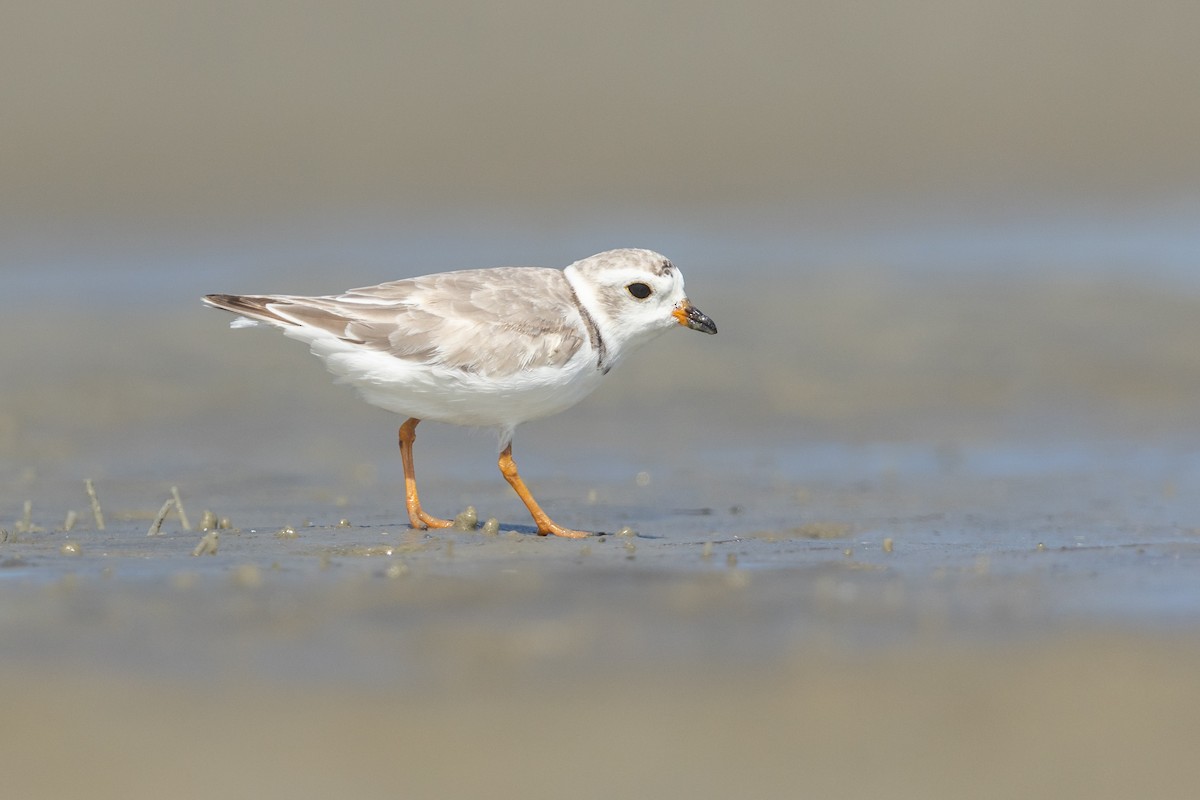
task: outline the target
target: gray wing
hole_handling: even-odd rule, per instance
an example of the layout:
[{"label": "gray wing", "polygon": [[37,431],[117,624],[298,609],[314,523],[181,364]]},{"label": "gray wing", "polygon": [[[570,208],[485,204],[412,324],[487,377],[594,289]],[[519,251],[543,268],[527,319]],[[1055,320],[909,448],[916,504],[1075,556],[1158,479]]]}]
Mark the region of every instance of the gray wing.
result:
[{"label": "gray wing", "polygon": [[440,361],[444,366],[485,375],[511,374],[522,369],[565,364],[587,340],[572,291],[561,270],[517,267],[447,272],[351,290],[339,296],[320,297],[211,295],[207,299],[210,304],[280,326],[298,325],[326,332],[346,341],[384,351],[400,359]]}]

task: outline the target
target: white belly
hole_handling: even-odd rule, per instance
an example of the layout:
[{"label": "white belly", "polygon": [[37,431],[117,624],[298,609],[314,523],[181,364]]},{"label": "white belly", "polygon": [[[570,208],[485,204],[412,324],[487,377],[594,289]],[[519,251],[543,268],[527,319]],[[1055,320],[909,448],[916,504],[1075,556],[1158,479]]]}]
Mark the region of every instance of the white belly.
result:
[{"label": "white belly", "polygon": [[492,427],[510,431],[520,423],[558,413],[574,405],[597,388],[602,376],[590,347],[582,347],[569,362],[560,366],[521,370],[506,376],[484,376],[435,364],[396,358],[382,351],[364,349],[330,336],[316,337],[301,335],[302,329],[285,329],[285,334],[306,341],[341,383],[352,385],[368,403],[405,416],[469,426]]}]

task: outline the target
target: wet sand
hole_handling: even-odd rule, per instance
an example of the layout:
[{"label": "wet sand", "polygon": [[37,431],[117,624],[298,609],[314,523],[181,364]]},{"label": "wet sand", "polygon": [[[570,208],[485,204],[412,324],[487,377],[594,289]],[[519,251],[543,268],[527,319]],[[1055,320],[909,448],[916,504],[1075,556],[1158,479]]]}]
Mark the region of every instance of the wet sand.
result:
[{"label": "wet sand", "polygon": [[[1196,187],[1200,185],[1198,5],[1083,2],[847,4],[751,3],[703,8],[641,2],[490,4],[180,4],[8,3],[0,33],[5,156],[0,164],[0,797],[548,797],[1191,798],[1199,796],[1200,658],[1200,332]],[[412,533],[403,522],[395,418],[361,405],[296,344],[268,331],[234,331],[198,301],[203,292],[331,292],[422,272],[505,263],[556,263],[626,244],[663,250],[683,268],[693,301],[718,322],[719,336],[671,335],[639,354],[578,408],[518,431],[515,459],[539,499],[563,525],[639,533],[580,542],[539,539],[497,470],[491,436],[423,425],[416,453],[428,510],[449,515],[471,504],[503,532]],[[212,555],[195,555],[204,510],[229,520]],[[156,538],[145,535],[176,485],[194,528],[169,515]],[[92,479],[107,522],[97,531],[83,482]]]},{"label": "wet sand", "polygon": [[[1056,281],[900,280],[874,271],[800,275],[782,291],[690,282],[693,298],[722,326],[719,337],[673,335],[646,350],[581,407],[518,431],[516,459],[547,510],[564,524],[635,533],[573,541],[539,538],[496,470],[491,436],[423,426],[416,450],[427,507],[448,514],[472,504],[502,531],[413,532],[403,523],[393,419],[334,387],[304,349],[266,331],[228,331],[223,316],[184,306],[163,315],[80,312],[27,347],[5,350],[0,511],[0,703],[7,726],[4,785],[11,796],[446,796],[1193,797],[1200,783],[1191,749],[1200,736],[1200,428],[1189,419],[1200,389],[1196,298],[1174,288]],[[228,518],[213,555],[194,556],[203,510]],[[175,484],[194,530],[170,514],[157,537],[145,534]],[[0,321],[8,341],[20,341],[32,318],[14,312]],[[107,524],[97,531],[82,481],[93,478]]]}]

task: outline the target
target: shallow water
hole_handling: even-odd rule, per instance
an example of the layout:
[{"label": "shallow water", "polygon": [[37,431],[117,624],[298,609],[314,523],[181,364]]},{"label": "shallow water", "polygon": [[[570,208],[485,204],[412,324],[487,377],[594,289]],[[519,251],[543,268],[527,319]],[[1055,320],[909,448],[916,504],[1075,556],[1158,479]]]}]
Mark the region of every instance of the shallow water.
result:
[{"label": "shallow water", "polygon": [[[6,751],[12,790],[181,795],[229,792],[278,797],[342,791],[428,795],[487,790],[499,796],[627,793],[779,796],[801,783],[817,794],[876,796],[1184,796],[1199,783],[1185,751],[1195,739],[1200,630],[1200,429],[1190,417],[1200,386],[1195,298],[1178,284],[986,275],[926,277],[850,268],[732,284],[710,274],[689,282],[691,297],[721,325],[717,338],[675,334],[655,343],[576,409],[518,431],[515,457],[545,508],[563,524],[637,534],[573,541],[539,538],[496,470],[492,436],[423,425],[416,449],[426,507],[443,514],[471,505],[502,522],[502,533],[410,531],[403,519],[394,419],[335,387],[304,349],[267,331],[228,331],[224,317],[187,304],[156,312],[78,308],[48,328],[39,309],[12,310],[1,318],[6,376],[0,424],[0,642],[0,700],[14,735]],[[194,527],[207,508],[230,520],[213,556],[192,556],[202,534],[170,515],[159,537],[145,534],[174,484]],[[107,526],[96,531],[83,479],[94,478]],[[78,769],[52,770],[48,750]]]},{"label": "shallow water", "polygon": [[[1197,5],[1084,1],[692,4],[638,2],[395,4],[159,4],[8,3],[0,30],[0,343],[0,793],[5,797],[546,797],[1193,798],[1200,794],[1200,642],[1197,561],[1200,484],[1200,271]],[[324,293],[437,270],[510,264],[558,265],[615,246],[651,246],[681,265],[692,299],[720,325],[715,338],[677,332],[637,355],[579,407],[518,431],[515,459],[541,502],[564,524],[640,535],[541,540],[497,471],[493,437],[425,424],[416,448],[426,506],[445,515],[472,504],[505,532],[412,533],[402,521],[395,420],[334,385],[304,349],[270,331],[228,331],[226,316],[199,307],[204,292]],[[206,509],[230,520],[213,555],[192,556],[203,535],[169,516],[159,537],[145,534],[175,485],[194,526]],[[93,479],[108,524],[96,531],[83,480]]]}]

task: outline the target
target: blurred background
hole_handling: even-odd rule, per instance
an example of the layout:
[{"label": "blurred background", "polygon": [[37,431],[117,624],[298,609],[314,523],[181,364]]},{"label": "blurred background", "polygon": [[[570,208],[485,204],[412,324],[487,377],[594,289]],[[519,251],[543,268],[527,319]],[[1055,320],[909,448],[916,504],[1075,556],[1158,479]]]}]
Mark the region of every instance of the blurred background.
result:
[{"label": "blurred background", "polygon": [[[540,448],[585,422],[632,449],[647,442],[631,411],[650,428],[706,429],[761,452],[820,439],[953,441],[1053,435],[1191,437],[1200,381],[1199,271],[1200,213],[1200,7],[1166,2],[914,2],[899,4],[614,2],[595,7],[520,0],[506,3],[8,3],[0,13],[0,305],[6,381],[0,392],[0,447],[10,465],[61,463],[71,472],[151,471],[190,456],[202,467],[254,435],[286,464],[347,445],[345,459],[363,458],[363,432],[392,426],[388,416],[346,399],[296,345],[261,333],[232,333],[197,301],[204,292],[324,293],[444,269],[512,264],[557,265],[618,245],[657,248],[683,266],[693,300],[719,322],[718,338],[667,337],[589,401],[590,411],[529,428]],[[296,438],[297,420],[323,420]]]},{"label": "blurred background", "polygon": [[[1145,0],[964,0],[739,2],[212,2],[11,0],[0,5],[0,656],[0,703],[10,728],[7,783],[17,795],[164,796],[393,796],[400,785],[428,796],[783,796],[992,797],[1196,797],[1200,493],[1200,4]],[[715,338],[674,331],[629,361],[576,409],[517,431],[520,469],[559,522],[597,527],[630,521],[649,536],[574,542],[456,533],[425,537],[402,524],[394,416],[353,400],[302,347],[270,331],[228,331],[229,316],[200,307],[204,292],[318,294],[446,269],[521,264],[557,266],[621,245],[659,249],[683,269],[692,301],[719,324]],[[492,438],[430,424],[418,446],[426,507],[443,514],[471,502],[510,525],[528,517],[496,472]],[[234,518],[216,557],[191,558],[198,531],[146,538],[148,521],[176,483],[195,519],[205,507]],[[107,534],[92,530],[82,480],[93,477],[111,517]]]},{"label": "blurred background", "polygon": [[[915,2],[899,4],[614,2],[594,7],[518,0],[507,3],[67,3],[8,3],[0,14],[0,75],[4,152],[0,167],[0,262],[7,273],[85,270],[112,285],[143,272],[121,292],[193,290],[196,274],[249,271],[281,281],[293,270],[320,269],[331,290],[343,288],[336,271],[353,266],[363,274],[529,261],[562,264],[598,249],[630,243],[667,249],[684,265],[763,281],[775,269],[869,263],[889,267],[1089,268],[1141,273],[1191,270],[1200,236],[1194,224],[1200,175],[1200,58],[1194,40],[1200,9],[1171,2]],[[55,289],[81,303],[90,297],[68,284]]]},{"label": "blurred background", "polygon": [[[290,342],[224,331],[224,318],[198,307],[203,292],[325,293],[443,269],[511,264],[561,265],[611,246],[645,246],[665,252],[684,268],[693,300],[720,323],[721,336],[703,342],[676,335],[595,398],[589,419],[617,430],[632,404],[686,396],[691,414],[721,430],[749,418],[764,440],[964,438],[1050,432],[1181,436],[1189,431],[1200,375],[1196,353],[1200,192],[1200,7],[1168,2],[912,2],[900,4],[611,2],[597,7],[517,0],[506,3],[8,3],[0,13],[0,266],[6,373],[0,442],[15,460],[85,457],[89,441],[111,469],[113,449],[101,430],[173,445],[226,447],[246,434],[232,422],[263,403],[295,421],[326,398],[329,417],[360,422],[373,411],[346,400]],[[229,423],[229,439],[212,430],[214,414]],[[330,426],[326,451],[347,434]]]}]

